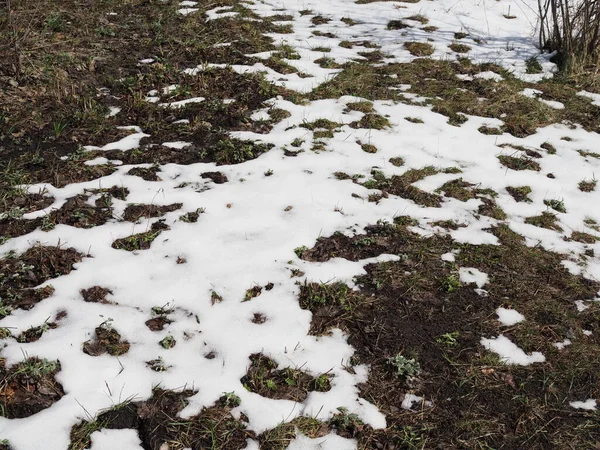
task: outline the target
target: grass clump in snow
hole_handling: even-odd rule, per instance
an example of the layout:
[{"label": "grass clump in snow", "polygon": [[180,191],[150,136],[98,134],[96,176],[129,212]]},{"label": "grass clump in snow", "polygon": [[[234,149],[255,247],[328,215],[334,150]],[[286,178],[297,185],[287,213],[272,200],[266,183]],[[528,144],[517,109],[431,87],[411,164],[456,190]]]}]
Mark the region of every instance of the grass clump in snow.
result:
[{"label": "grass clump in snow", "polygon": [[331,131],[338,130],[342,125],[342,124],[325,119],[318,119],[312,122],[305,122],[300,125],[302,127],[312,131],[319,130],[326,130]]},{"label": "grass clump in snow", "polygon": [[337,69],[341,67],[341,65],[334,60],[336,59],[329,57],[325,56],[315,60],[314,63],[318,64],[320,67],[328,69]]},{"label": "grass clump in snow", "polygon": [[14,253],[8,253],[0,262],[0,318],[9,314],[13,309],[29,309],[42,300],[52,295],[54,290],[50,285],[40,288],[35,287],[49,280],[69,273],[74,269],[74,265],[82,260],[83,256],[74,249],[36,245],[17,257]]},{"label": "grass clump in snow", "polygon": [[265,397],[276,399],[286,399],[301,402],[306,398],[309,392],[314,391],[325,392],[330,390],[330,376],[327,374],[322,374],[316,377],[313,377],[299,370],[291,368],[277,369],[278,365],[275,361],[262,354],[254,354],[250,356],[251,363],[246,374],[240,381],[248,391],[257,393]]},{"label": "grass clump in snow", "polygon": [[466,53],[470,51],[471,47],[467,45],[458,43],[454,43],[449,45],[449,48],[453,51],[457,53]]},{"label": "grass clump in snow", "polygon": [[[533,87],[543,92],[542,98],[562,102],[566,107],[561,110],[554,109],[534,98],[530,98],[520,94],[525,88],[533,86],[516,78],[499,66],[491,63],[475,64],[465,57],[455,61],[440,61],[427,58],[420,58],[411,62],[376,66],[365,63],[353,63],[345,64],[342,71],[330,81],[319,86],[310,94],[309,98],[338,98],[343,95],[352,95],[371,100],[393,99],[410,103],[409,99],[405,98],[393,88],[401,84],[411,84],[409,92],[427,98],[425,104],[433,105],[435,111],[450,118],[453,124],[459,125],[466,120],[465,114],[500,119],[505,123],[499,130],[521,138],[535,133],[538,128],[565,120],[582,125],[585,129],[600,131],[600,125],[592,118],[597,115],[593,105],[577,94],[581,89],[572,81],[554,78],[542,81]],[[456,75],[473,75],[491,71],[502,76],[503,80],[497,82],[483,79],[476,79],[467,82],[460,79]],[[404,45],[410,47],[412,43],[408,42]]]},{"label": "grass clump in snow", "polygon": [[128,237],[115,240],[112,245],[113,248],[118,249],[129,251],[133,251],[146,249],[150,248],[151,243],[156,239],[161,232],[161,230],[151,230],[146,232],[135,234]]},{"label": "grass clump in snow", "polygon": [[357,299],[350,289],[346,284],[339,282],[333,283],[306,283],[300,287],[300,308],[312,310],[321,306],[329,305],[335,307],[340,307],[345,310],[351,310]]},{"label": "grass clump in snow", "polygon": [[83,347],[83,352],[94,357],[107,353],[112,356],[119,356],[128,352],[130,345],[128,341],[121,340],[121,335],[110,325],[110,321],[108,321],[95,328],[95,335],[94,339],[84,342]]},{"label": "grass clump in snow", "polygon": [[[218,165],[235,164],[241,163],[245,161],[253,159],[266,152],[273,147],[273,144],[259,143],[251,141],[243,141],[236,139],[219,140],[214,152],[214,160]],[[201,157],[205,157],[209,155],[203,151],[200,154]]]},{"label": "grass clump in snow", "polygon": [[104,428],[107,424],[97,420],[90,421],[84,421],[72,427],[70,433],[70,443],[67,450],[83,450],[89,448],[91,444],[91,434]]},{"label": "grass clump in snow", "polygon": [[350,111],[356,111],[361,112],[366,114],[369,113],[373,113],[374,111],[373,103],[368,101],[358,101],[360,102],[355,102],[349,103],[346,105],[346,109]]},{"label": "grass clump in snow", "polygon": [[357,140],[356,144],[360,145],[362,150],[367,153],[377,153],[378,150],[377,147],[371,144],[367,143],[363,143],[362,141],[358,140]]},{"label": "grass clump in snow", "polygon": [[312,439],[316,438],[323,437],[329,433],[329,428],[326,423],[320,421],[315,418],[302,416],[296,418],[289,422],[283,422],[273,429],[263,432],[258,438],[260,444],[260,448],[266,450],[284,450],[288,448],[291,443],[297,436],[297,432]]},{"label": "grass clump in snow", "polygon": [[597,184],[597,180],[593,179],[594,180],[582,180],[578,185],[579,190],[583,192],[591,192],[595,190]]},{"label": "grass clump in snow", "polygon": [[576,231],[575,231],[571,233],[570,239],[574,241],[583,243],[588,244],[595,244],[600,238],[599,238],[588,233]]},{"label": "grass clump in snow", "polygon": [[429,21],[426,17],[420,14],[416,14],[418,15],[414,15],[404,18],[407,20],[415,21],[420,23],[424,25],[428,23]]},{"label": "grass clump in snow", "polygon": [[364,426],[363,422],[357,414],[348,412],[347,408],[343,407],[338,408],[339,413],[335,414],[329,421],[329,425],[339,433],[343,435],[346,434],[352,435],[356,431]]},{"label": "grass clump in snow", "polygon": [[525,61],[526,67],[526,73],[531,74],[543,73],[543,67],[535,56],[532,56]]},{"label": "grass clump in snow", "polygon": [[17,342],[23,343],[27,343],[34,342],[40,339],[44,333],[52,329],[57,328],[57,324],[52,322],[45,322],[43,325],[32,327],[24,331],[16,337]]},{"label": "grass clump in snow", "polygon": [[434,48],[431,44],[427,43],[413,41],[413,42],[404,42],[404,48],[410,52],[414,56],[420,57],[429,56],[434,53]]},{"label": "grass clump in snow", "polygon": [[553,209],[558,212],[562,213],[566,213],[567,211],[563,200],[555,199],[545,199],[544,202],[545,205]]},{"label": "grass clump in snow", "polygon": [[542,228],[550,229],[555,231],[562,232],[562,227],[558,224],[558,220],[556,215],[550,212],[544,211],[541,215],[529,217],[525,219],[525,223],[533,225]]},{"label": "grass clump in snow", "polygon": [[513,170],[519,171],[526,170],[541,171],[540,164],[530,158],[524,156],[518,157],[511,156],[505,155],[501,155],[497,157],[501,163],[505,166]]},{"label": "grass clump in snow", "polygon": [[392,20],[388,22],[387,27],[388,30],[398,30],[407,28],[411,28],[412,26],[407,24],[400,20]]},{"label": "grass clump in snow", "polygon": [[514,198],[516,202],[526,202],[530,203],[531,199],[529,198],[529,194],[531,194],[532,190],[530,186],[509,186],[505,188],[509,194]]},{"label": "grass clump in snow", "polygon": [[504,132],[501,129],[493,127],[489,127],[484,125],[478,128],[478,131],[483,134],[490,135],[500,135]]},{"label": "grass clump in snow", "polygon": [[29,417],[49,407],[63,396],[64,392],[61,385],[55,380],[55,376],[61,369],[59,361],[28,357],[25,357],[22,361],[7,369],[4,359],[0,359],[0,409],[2,416],[8,419],[19,419]]},{"label": "grass clump in snow", "polygon": [[71,443],[68,450],[82,450],[90,447],[90,434],[101,429],[137,429],[139,437],[144,448],[155,449],[164,448],[166,444],[171,448],[194,448],[198,445],[202,448],[209,448],[219,450],[240,450],[246,447],[246,439],[255,437],[253,433],[247,430],[245,425],[231,415],[231,409],[237,406],[235,401],[236,395],[232,393],[226,393],[211,407],[203,408],[198,415],[184,419],[177,415],[188,403],[187,398],[195,394],[195,391],[188,390],[180,391],[170,391],[154,388],[152,397],[144,401],[127,401],[101,412],[94,419],[76,424],[71,430]]},{"label": "grass clump in snow", "polygon": [[360,128],[381,130],[390,126],[390,123],[388,119],[378,114],[372,113],[367,113],[358,121],[353,122],[348,125],[352,128],[358,129]]},{"label": "grass clump in snow", "polygon": [[439,171],[430,165],[420,169],[411,169],[407,171],[402,175],[388,178],[380,171],[373,171],[371,179],[362,184],[368,189],[378,189],[382,191],[384,196],[390,194],[399,196],[403,198],[409,199],[422,206],[437,207],[441,206],[441,200],[439,195],[426,192],[411,185],[429,176],[437,174]]},{"label": "grass clump in snow", "polygon": [[170,335],[164,337],[159,343],[160,346],[165,349],[169,349],[172,348],[176,345],[176,341],[174,337]]},{"label": "grass clump in snow", "polygon": [[18,365],[18,367],[13,373],[14,376],[22,375],[36,379],[38,379],[51,374],[58,370],[60,366],[57,361],[51,361],[44,359],[28,358]]},{"label": "grass clump in snow", "polygon": [[473,198],[477,197],[477,190],[472,188],[474,185],[471,183],[466,182],[461,178],[449,181],[443,184],[440,188],[436,189],[436,192],[443,192],[445,197],[451,197],[457,199],[461,201],[466,201]]}]

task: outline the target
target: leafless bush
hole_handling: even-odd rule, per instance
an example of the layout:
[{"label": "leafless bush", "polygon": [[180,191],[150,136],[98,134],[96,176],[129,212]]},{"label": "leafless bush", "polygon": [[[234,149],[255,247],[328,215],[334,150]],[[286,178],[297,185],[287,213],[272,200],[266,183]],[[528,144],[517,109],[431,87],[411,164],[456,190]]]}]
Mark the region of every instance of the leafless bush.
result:
[{"label": "leafless bush", "polygon": [[540,25],[539,38],[541,47],[551,51],[557,51],[561,65],[568,71],[574,71],[591,66],[599,62],[600,58],[600,0],[538,0],[540,19]]}]

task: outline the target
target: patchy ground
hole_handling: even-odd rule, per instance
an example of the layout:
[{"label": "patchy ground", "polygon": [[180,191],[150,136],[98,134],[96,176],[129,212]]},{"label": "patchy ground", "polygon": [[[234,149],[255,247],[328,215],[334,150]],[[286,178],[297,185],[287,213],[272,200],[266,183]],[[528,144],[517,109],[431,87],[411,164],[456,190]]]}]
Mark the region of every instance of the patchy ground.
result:
[{"label": "patchy ground", "polygon": [[425,1],[244,2],[110,0],[90,3],[13,0],[0,22],[0,449],[24,450],[343,449],[600,449],[600,211],[596,174],[600,169],[600,85],[593,75],[567,76],[533,44],[536,3]]}]

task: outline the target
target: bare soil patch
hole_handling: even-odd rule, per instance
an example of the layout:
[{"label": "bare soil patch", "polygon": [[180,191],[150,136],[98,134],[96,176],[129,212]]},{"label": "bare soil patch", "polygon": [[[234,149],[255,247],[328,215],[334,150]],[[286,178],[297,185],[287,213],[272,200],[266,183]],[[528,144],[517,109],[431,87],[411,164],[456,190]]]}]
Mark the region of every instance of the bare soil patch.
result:
[{"label": "bare soil patch", "polygon": [[18,257],[11,253],[0,261],[0,303],[2,316],[7,315],[14,309],[30,309],[38,302],[51,295],[53,291],[50,285],[39,289],[31,289],[46,281],[68,273],[74,268],[74,264],[81,261],[84,256],[72,248],[64,249],[57,247],[48,247],[39,245],[31,248]]},{"label": "bare soil patch", "polygon": [[[522,238],[503,226],[492,230],[502,241],[501,246],[479,246],[455,244],[448,238],[437,236],[425,239],[408,232],[403,226],[376,225],[365,229],[366,234],[349,237],[337,234],[329,238],[320,238],[314,248],[303,251],[302,258],[321,262],[335,256],[355,260],[385,253],[401,255],[400,261],[366,265],[367,274],[356,279],[360,289],[355,292],[342,283],[303,285],[300,291],[300,306],[313,312],[312,333],[321,334],[331,327],[340,327],[349,333],[349,341],[357,351],[354,362],[371,364],[369,381],[361,386],[362,396],[377,405],[387,416],[388,426],[385,430],[375,431],[347,418],[337,433],[358,439],[360,448],[479,448],[549,448],[594,447],[598,435],[589,431],[595,414],[573,410],[568,403],[575,398],[599,398],[598,382],[600,346],[595,336],[600,308],[578,312],[574,305],[576,299],[593,298],[600,285],[570,273],[562,266],[560,255],[524,245]],[[483,350],[480,338],[497,336],[502,333],[527,352],[543,351],[548,362],[527,366],[504,365],[496,355]],[[490,280],[482,296],[470,285],[461,284],[456,273],[459,266],[475,267],[488,274]],[[514,308],[528,319],[516,326],[501,328],[494,311],[499,307]],[[416,361],[419,369],[413,376],[399,375],[391,361],[398,356]],[[434,405],[415,404],[410,410],[401,408],[406,393],[420,396]],[[579,342],[560,351],[551,345],[571,335]],[[454,263],[441,261],[441,255],[455,249],[460,250]],[[584,330],[594,329],[592,336],[583,335]]]},{"label": "bare soil patch", "polygon": [[41,360],[36,358],[29,358],[7,369],[4,360],[0,358],[0,405],[4,417],[11,419],[26,418],[49,407],[64,395],[62,387],[54,378],[56,373],[60,371],[60,364],[56,361]]}]

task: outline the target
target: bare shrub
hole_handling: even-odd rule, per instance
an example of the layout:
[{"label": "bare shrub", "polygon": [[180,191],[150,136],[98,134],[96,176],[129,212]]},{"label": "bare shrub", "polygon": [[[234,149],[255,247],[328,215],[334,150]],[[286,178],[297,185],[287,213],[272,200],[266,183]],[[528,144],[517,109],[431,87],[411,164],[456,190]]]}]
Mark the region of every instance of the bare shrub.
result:
[{"label": "bare shrub", "polygon": [[600,53],[600,0],[538,0],[540,20],[540,26],[539,35],[540,47],[552,51],[557,51],[558,62],[562,69],[572,72],[588,68],[594,65],[599,61]]}]

